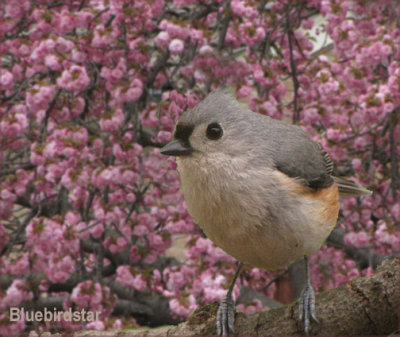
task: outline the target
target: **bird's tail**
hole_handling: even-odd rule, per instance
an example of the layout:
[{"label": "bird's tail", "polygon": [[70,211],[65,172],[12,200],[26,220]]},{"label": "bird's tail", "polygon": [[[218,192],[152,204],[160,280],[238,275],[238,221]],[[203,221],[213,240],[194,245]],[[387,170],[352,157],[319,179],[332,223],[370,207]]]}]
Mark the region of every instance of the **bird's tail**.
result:
[{"label": "bird's tail", "polygon": [[339,193],[340,196],[360,196],[371,195],[373,192],[360,185],[353,182],[354,181],[346,180],[346,179],[333,176],[334,182],[338,185]]}]

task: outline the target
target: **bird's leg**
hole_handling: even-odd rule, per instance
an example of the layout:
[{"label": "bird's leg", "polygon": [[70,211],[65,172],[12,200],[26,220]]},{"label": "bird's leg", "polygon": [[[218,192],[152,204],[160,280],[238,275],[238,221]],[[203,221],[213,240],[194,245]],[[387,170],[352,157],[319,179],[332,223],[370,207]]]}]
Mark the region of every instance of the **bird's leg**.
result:
[{"label": "bird's leg", "polygon": [[216,321],[217,335],[222,336],[228,336],[230,331],[234,332],[234,325],[235,307],[232,296],[233,289],[241,270],[242,264],[240,261],[232,282],[225,297],[221,301],[217,312]]},{"label": "bird's leg", "polygon": [[315,294],[311,284],[310,277],[308,261],[308,257],[305,255],[304,262],[305,260],[306,276],[306,285],[302,292],[300,296],[299,309],[299,321],[303,321],[304,327],[304,331],[308,336],[310,327],[310,319],[318,323],[315,312]]}]

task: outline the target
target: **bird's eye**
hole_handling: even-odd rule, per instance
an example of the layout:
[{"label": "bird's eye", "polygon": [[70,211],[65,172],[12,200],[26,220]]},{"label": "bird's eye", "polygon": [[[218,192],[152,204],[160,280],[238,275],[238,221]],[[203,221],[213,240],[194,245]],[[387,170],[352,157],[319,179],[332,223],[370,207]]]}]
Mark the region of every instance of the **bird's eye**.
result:
[{"label": "bird's eye", "polygon": [[223,131],[221,125],[218,123],[212,123],[208,125],[206,132],[206,136],[211,140],[217,140],[221,138],[223,134]]}]

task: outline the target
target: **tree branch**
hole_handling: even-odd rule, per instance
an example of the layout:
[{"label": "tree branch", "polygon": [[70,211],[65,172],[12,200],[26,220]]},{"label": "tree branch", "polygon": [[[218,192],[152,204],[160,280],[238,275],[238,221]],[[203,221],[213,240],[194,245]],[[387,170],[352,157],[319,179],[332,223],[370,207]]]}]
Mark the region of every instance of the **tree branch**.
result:
[{"label": "tree branch", "polygon": [[289,48],[290,54],[289,52],[290,60],[290,74],[292,78],[294,92],[293,105],[293,115],[292,120],[293,124],[297,124],[299,121],[298,97],[298,93],[300,85],[298,79],[297,74],[297,70],[294,58],[294,53],[292,40],[293,36],[293,31],[291,30],[290,21],[290,10],[288,10],[287,13],[287,35]]},{"label": "tree branch", "polygon": [[[331,289],[319,294],[316,299],[316,310],[320,323],[313,323],[311,330],[311,335],[375,335],[390,334],[398,329],[399,286],[399,258],[385,260],[378,268],[377,273],[371,276],[358,278],[336,289]],[[242,313],[236,314],[235,335],[240,336],[250,335],[255,336],[297,335],[302,334],[302,327],[298,320],[298,305],[295,303],[284,307],[262,311],[249,316]],[[170,326],[151,329],[140,329],[124,330],[124,337],[140,336],[198,336],[215,335],[215,318],[218,302],[198,308],[187,321],[177,326]],[[84,331],[75,333],[74,337],[97,336],[117,336],[118,332],[107,332]]]}]

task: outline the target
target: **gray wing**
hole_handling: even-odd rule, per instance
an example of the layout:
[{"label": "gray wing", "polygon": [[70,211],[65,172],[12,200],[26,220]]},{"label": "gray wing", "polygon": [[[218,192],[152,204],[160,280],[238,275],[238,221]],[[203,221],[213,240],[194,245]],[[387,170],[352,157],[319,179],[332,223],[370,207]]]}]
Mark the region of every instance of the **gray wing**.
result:
[{"label": "gray wing", "polygon": [[274,159],[274,164],[277,169],[290,177],[297,178],[300,183],[313,189],[317,190],[331,186],[334,182],[331,175],[333,171],[333,163],[326,151],[317,143],[311,140],[309,135],[299,127],[291,125],[282,126],[284,134],[281,135],[279,143],[278,150],[275,154]]},{"label": "gray wing", "polygon": [[322,147],[321,145],[310,140],[308,136],[303,137],[295,132],[294,137],[290,136],[288,140],[284,141],[282,145],[282,150],[277,153],[275,163],[275,167],[282,172],[291,177],[299,179],[300,183],[313,189],[317,190],[331,186],[335,182],[338,187],[340,196],[355,196],[372,195],[371,191],[360,185],[344,178],[333,176],[334,164],[329,155]]}]

